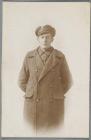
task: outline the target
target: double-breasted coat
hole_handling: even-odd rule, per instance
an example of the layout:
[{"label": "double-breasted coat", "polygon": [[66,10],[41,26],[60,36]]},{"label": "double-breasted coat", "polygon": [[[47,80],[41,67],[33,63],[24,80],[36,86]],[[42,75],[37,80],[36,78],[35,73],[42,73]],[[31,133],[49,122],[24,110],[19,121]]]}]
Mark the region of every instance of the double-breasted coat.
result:
[{"label": "double-breasted coat", "polygon": [[65,94],[69,89],[71,86],[71,76],[68,65],[66,61],[65,57],[63,53],[55,49],[52,51],[45,65],[43,65],[43,63],[38,53],[38,48],[34,50],[29,52],[28,52],[24,60],[24,62],[19,75],[19,85],[21,89],[25,92],[24,111],[24,115],[28,122],[32,124],[32,125],[35,129],[48,128],[56,127],[56,126],[60,125],[64,118],[64,102]]}]

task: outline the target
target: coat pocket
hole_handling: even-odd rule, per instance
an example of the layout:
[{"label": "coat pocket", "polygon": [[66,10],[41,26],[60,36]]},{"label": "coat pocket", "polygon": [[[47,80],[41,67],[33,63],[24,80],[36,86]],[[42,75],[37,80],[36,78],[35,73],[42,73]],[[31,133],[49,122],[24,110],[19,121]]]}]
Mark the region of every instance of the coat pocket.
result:
[{"label": "coat pocket", "polygon": [[27,101],[29,101],[33,99],[33,95],[29,97],[28,98],[25,94],[24,97],[26,100]]},{"label": "coat pocket", "polygon": [[66,97],[62,96],[54,96],[53,98],[56,100],[63,99]]}]

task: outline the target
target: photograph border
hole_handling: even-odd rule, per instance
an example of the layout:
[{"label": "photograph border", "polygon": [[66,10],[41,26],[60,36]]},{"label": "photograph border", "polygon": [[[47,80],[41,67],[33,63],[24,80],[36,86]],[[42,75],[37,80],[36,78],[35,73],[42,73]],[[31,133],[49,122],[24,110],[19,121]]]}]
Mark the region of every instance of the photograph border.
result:
[{"label": "photograph border", "polygon": [[[89,2],[90,4],[91,0],[73,0],[75,1],[71,0],[0,0],[0,129],[1,127],[1,123],[2,117],[1,119],[2,113],[2,24],[3,26],[2,19],[3,17],[2,16],[3,12],[1,11],[3,10],[2,3],[5,2]],[[91,94],[90,96],[91,88],[91,83],[90,78],[91,80],[91,74],[89,69],[90,76],[89,79],[89,137],[87,138],[78,138],[80,137],[76,138],[73,137],[69,138],[71,137],[67,138],[63,137],[64,138],[56,137],[1,137],[1,128],[0,131],[0,140],[4,139],[6,140],[10,139],[13,140],[17,140],[15,139],[19,140],[22,139],[20,140],[24,139],[23,140],[29,139],[33,140],[38,139],[42,139],[47,140],[45,139],[49,140],[47,139],[52,139],[56,140],[57,139],[66,140],[64,139],[71,140],[69,139],[73,140],[77,140],[75,139],[80,140],[84,140],[82,139],[86,140],[90,140],[91,138],[91,133],[90,135],[91,127]],[[90,62],[90,70],[91,68],[91,60]],[[90,34],[91,32],[91,25],[90,27]],[[91,37],[90,39],[90,45],[91,43]],[[91,14],[91,10],[90,8],[90,12]],[[91,56],[90,57],[91,59]]]}]

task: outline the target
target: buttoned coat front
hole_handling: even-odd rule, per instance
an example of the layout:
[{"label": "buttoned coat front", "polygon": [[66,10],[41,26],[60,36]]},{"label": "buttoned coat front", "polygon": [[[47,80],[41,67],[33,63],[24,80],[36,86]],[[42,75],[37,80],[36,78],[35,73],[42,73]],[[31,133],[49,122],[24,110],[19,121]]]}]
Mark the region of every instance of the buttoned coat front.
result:
[{"label": "buttoned coat front", "polygon": [[[21,89],[25,92],[24,113],[25,118],[30,122],[35,129],[44,128],[49,128],[58,126],[63,120],[64,118],[64,102],[65,94],[69,89],[71,86],[71,75],[65,57],[63,53],[55,49],[53,49],[53,50],[44,66],[43,65],[42,61],[37,51],[39,49],[35,49],[35,50],[28,52],[24,60],[24,62],[19,75],[19,85]],[[42,65],[42,70],[41,68]]]}]

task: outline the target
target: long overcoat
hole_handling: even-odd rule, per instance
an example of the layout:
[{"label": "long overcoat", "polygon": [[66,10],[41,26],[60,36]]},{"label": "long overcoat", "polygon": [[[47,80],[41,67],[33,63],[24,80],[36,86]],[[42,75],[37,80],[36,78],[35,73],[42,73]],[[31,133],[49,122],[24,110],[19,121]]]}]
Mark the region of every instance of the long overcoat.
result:
[{"label": "long overcoat", "polygon": [[38,48],[34,50],[27,53],[27,54],[25,57],[24,62],[19,75],[19,85],[21,89],[25,92],[24,110],[24,114],[25,118],[36,130],[44,128],[50,128],[55,127],[59,125],[63,122],[64,118],[64,104],[65,94],[69,89],[71,86],[71,76],[67,62],[63,53],[55,49],[54,48],[48,59],[45,65],[43,65],[43,63],[38,53]]}]

